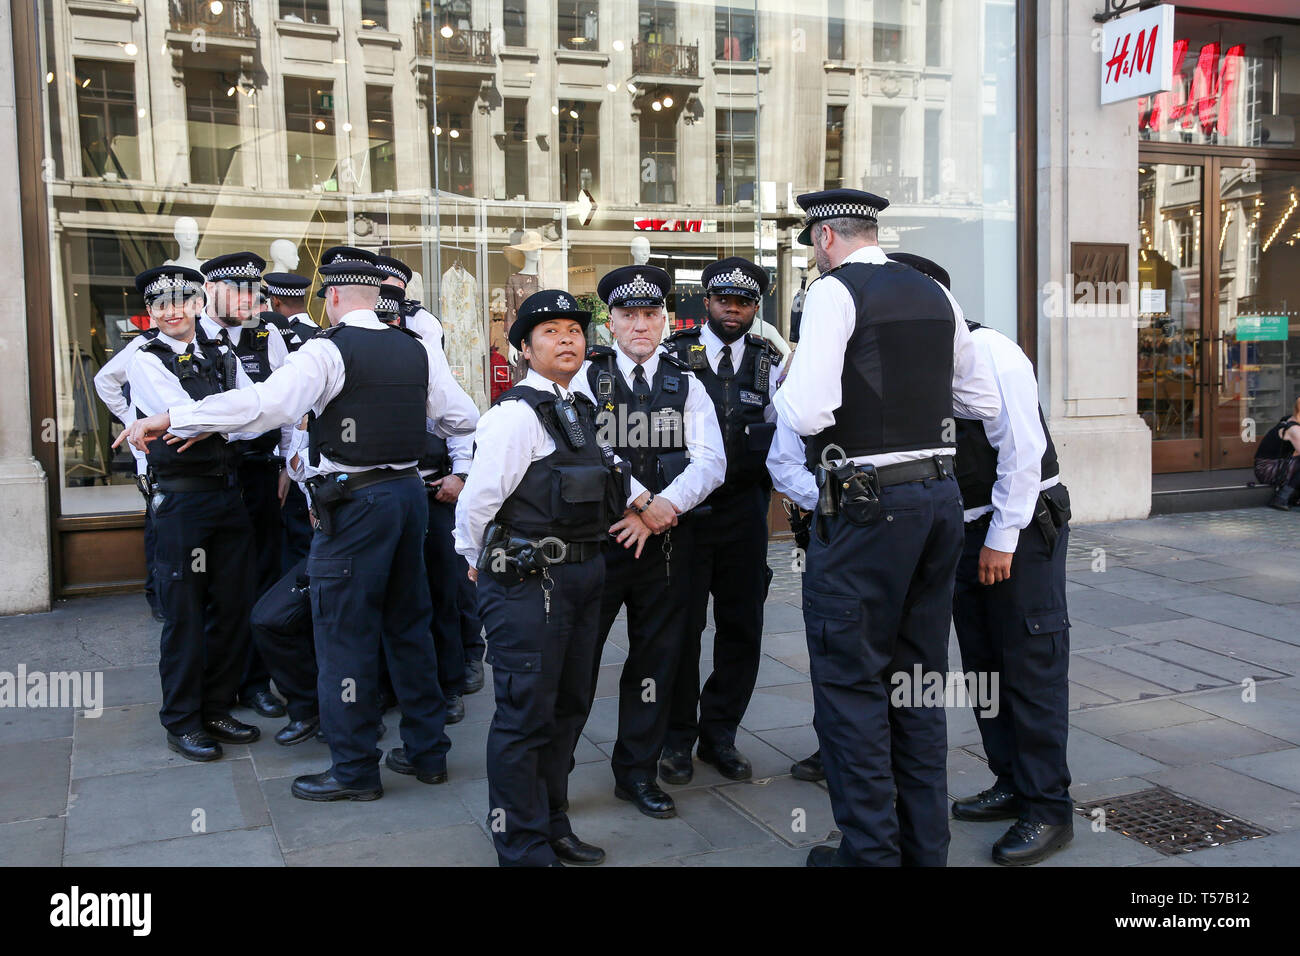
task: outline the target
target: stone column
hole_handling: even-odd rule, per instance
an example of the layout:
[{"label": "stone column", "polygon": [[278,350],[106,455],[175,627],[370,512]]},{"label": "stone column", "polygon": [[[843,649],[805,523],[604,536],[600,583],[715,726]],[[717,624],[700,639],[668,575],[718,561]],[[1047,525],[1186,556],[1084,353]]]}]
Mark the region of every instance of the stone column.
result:
[{"label": "stone column", "polygon": [[[0,407],[5,411],[0,417],[0,539],[8,543],[4,574],[0,576],[0,615],[49,611],[51,598],[49,509],[45,473],[33,455],[29,386],[26,281],[49,281],[47,276],[25,277],[19,269],[0,285]],[[20,184],[10,0],[0,0],[0,182]],[[23,243],[18,189],[6,189],[0,195],[0,220],[10,224],[0,237],[0,259],[13,264],[23,262]],[[52,441],[59,436],[52,421],[40,431]]]},{"label": "stone column", "polygon": [[1094,5],[1057,0],[1038,0],[1038,28],[1038,346],[1040,395],[1060,461],[1062,480],[1069,486],[1076,521],[1099,521],[1148,516],[1151,491],[1151,433],[1136,411],[1137,327],[1131,315],[1073,315],[1063,304],[1070,302],[1070,243],[1127,243],[1129,281],[1137,280],[1138,154],[1136,107],[1132,101],[1100,106],[1101,54],[1093,49]]}]

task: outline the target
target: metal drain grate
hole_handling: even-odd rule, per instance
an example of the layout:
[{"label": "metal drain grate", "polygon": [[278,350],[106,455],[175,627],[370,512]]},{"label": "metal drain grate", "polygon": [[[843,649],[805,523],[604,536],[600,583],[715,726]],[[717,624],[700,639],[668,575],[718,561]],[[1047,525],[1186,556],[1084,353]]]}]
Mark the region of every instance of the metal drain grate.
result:
[{"label": "metal drain grate", "polygon": [[1233,818],[1219,811],[1193,802],[1158,787],[1137,792],[1078,805],[1075,811],[1090,819],[1097,819],[1094,811],[1099,808],[1105,813],[1105,826],[1166,855],[1175,855],[1269,835],[1268,831],[1248,822]]}]

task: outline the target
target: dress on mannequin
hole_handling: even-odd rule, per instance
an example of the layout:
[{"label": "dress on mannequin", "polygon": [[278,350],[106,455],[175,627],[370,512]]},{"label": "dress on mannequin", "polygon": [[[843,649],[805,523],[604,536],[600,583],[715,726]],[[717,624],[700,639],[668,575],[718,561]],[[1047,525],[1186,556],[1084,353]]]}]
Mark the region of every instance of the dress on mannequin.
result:
[{"label": "dress on mannequin", "polygon": [[489,404],[488,390],[484,367],[486,355],[481,329],[477,279],[457,261],[444,273],[441,283],[440,306],[446,356],[454,376],[482,412]]}]

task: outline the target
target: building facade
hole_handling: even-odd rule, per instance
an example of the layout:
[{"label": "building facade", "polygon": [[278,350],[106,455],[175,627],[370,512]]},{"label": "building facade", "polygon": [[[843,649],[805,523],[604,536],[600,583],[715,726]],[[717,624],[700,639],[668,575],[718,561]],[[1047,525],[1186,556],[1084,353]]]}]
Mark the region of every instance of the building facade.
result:
[{"label": "building facade", "polygon": [[[138,585],[143,578],[140,504],[128,456],[109,447],[119,428],[93,394],[93,373],[148,322],[131,277],[166,260],[193,262],[249,247],[276,269],[312,275],[321,250],[341,241],[392,253],[419,272],[415,294],[443,318],[451,367],[481,406],[520,372],[504,336],[517,304],[539,284],[590,297],[605,270],[636,261],[667,267],[676,282],[669,305],[675,327],[703,320],[699,270],[717,256],[745,255],[767,267],[774,281],[763,307],[764,331],[788,349],[791,299],[815,273],[809,253],[797,244],[797,193],[832,186],[864,187],[892,200],[881,220],[881,244],[941,261],[967,314],[1016,338],[1039,367],[1041,396],[1082,520],[1146,515],[1155,471],[1238,465],[1249,455],[1237,418],[1268,417],[1293,387],[1287,340],[1240,342],[1236,315],[1269,316],[1300,299],[1279,256],[1300,224],[1273,216],[1293,196],[1298,30],[1264,0],[1238,3],[1243,21],[1178,12],[1178,80],[1171,94],[1101,107],[1097,7],[1058,0],[285,0],[38,0],[5,8],[14,85],[0,104],[0,149],[21,190],[8,196],[7,259],[23,265],[23,283],[0,302],[4,397],[0,473],[11,492],[0,512],[0,533],[19,544],[19,572],[0,584],[0,612],[40,609],[54,596]],[[1091,280],[1135,283],[1118,316],[1089,306],[1085,287]]]}]

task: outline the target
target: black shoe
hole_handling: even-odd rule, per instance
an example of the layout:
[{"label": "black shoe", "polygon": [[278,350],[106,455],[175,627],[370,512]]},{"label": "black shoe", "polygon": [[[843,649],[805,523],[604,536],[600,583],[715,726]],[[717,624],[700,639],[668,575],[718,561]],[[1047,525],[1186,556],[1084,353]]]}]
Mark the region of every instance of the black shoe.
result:
[{"label": "black shoe", "polygon": [[211,737],[220,742],[234,744],[246,744],[254,742],[260,738],[261,732],[258,727],[241,722],[228,715],[214,720],[205,720],[203,724],[205,730]]},{"label": "black shoe", "polygon": [[273,695],[269,689],[264,688],[248,693],[240,694],[239,702],[252,710],[261,717],[270,718],[277,718],[286,716],[286,710],[283,704]]},{"label": "black shoe", "polygon": [[704,762],[714,766],[723,777],[736,781],[749,780],[752,776],[752,765],[734,746],[728,745],[714,748],[707,746],[702,740],[697,748],[697,756]]},{"label": "black shoe", "polygon": [[658,777],[666,783],[674,785],[684,785],[690,783],[693,777],[693,763],[689,749],[684,751],[664,747],[661,752],[658,768]]},{"label": "black shoe", "polygon": [[305,800],[323,802],[340,800],[369,801],[377,800],[383,796],[382,785],[371,788],[354,788],[343,785],[332,775],[331,770],[320,773],[300,776],[293,781],[291,792],[294,797]]},{"label": "black shoe", "polygon": [[319,716],[300,720],[293,720],[284,727],[277,731],[274,737],[275,742],[283,746],[291,746],[302,742],[317,734],[320,726]]},{"label": "black shoe", "polygon": [[830,867],[845,866],[838,860],[838,847],[824,846],[817,846],[810,849],[806,862],[806,867]]},{"label": "black shoe", "polygon": [[449,725],[457,723],[463,720],[466,715],[466,709],[462,696],[458,695],[451,695],[446,698],[446,711],[445,724]]},{"label": "black shoe", "polygon": [[482,689],[485,682],[483,660],[466,661],[463,694],[472,694]]},{"label": "black shoe", "polygon": [[448,777],[445,769],[440,772],[418,771],[407,759],[404,748],[396,748],[388,752],[385,763],[388,768],[400,774],[415,776],[421,782],[433,785],[445,783]]},{"label": "black shoe", "polygon": [[176,752],[186,759],[198,762],[206,762],[218,759],[223,755],[223,750],[218,742],[204,731],[196,731],[181,735],[167,733],[167,744],[170,749]]},{"label": "black shoe", "polygon": [[618,799],[633,802],[640,812],[654,818],[670,818],[675,816],[675,805],[672,799],[654,783],[650,781],[637,781],[627,785],[616,784],[615,795]]},{"label": "black shoe", "polygon": [[1290,499],[1291,493],[1289,488],[1283,488],[1274,494],[1273,498],[1269,501],[1269,506],[1277,510],[1290,511]]},{"label": "black shoe", "polygon": [[1015,792],[1007,788],[996,785],[975,795],[955,800],[952,805],[952,814],[955,819],[976,822],[992,821],[1004,819],[1013,819],[1019,816],[1019,799]]},{"label": "black shoe", "polygon": [[604,849],[582,842],[575,835],[571,834],[562,838],[550,841],[550,847],[555,854],[563,863],[581,866],[593,866],[602,863],[606,856]]},{"label": "black shoe", "polygon": [[1017,820],[1003,836],[993,845],[992,858],[996,863],[1009,866],[1030,865],[1041,861],[1067,845],[1073,838],[1073,821],[1057,825],[1022,818]]},{"label": "black shoe", "polygon": [[790,772],[795,779],[810,782],[817,782],[825,780],[825,772],[819,749],[808,757],[792,765]]}]

